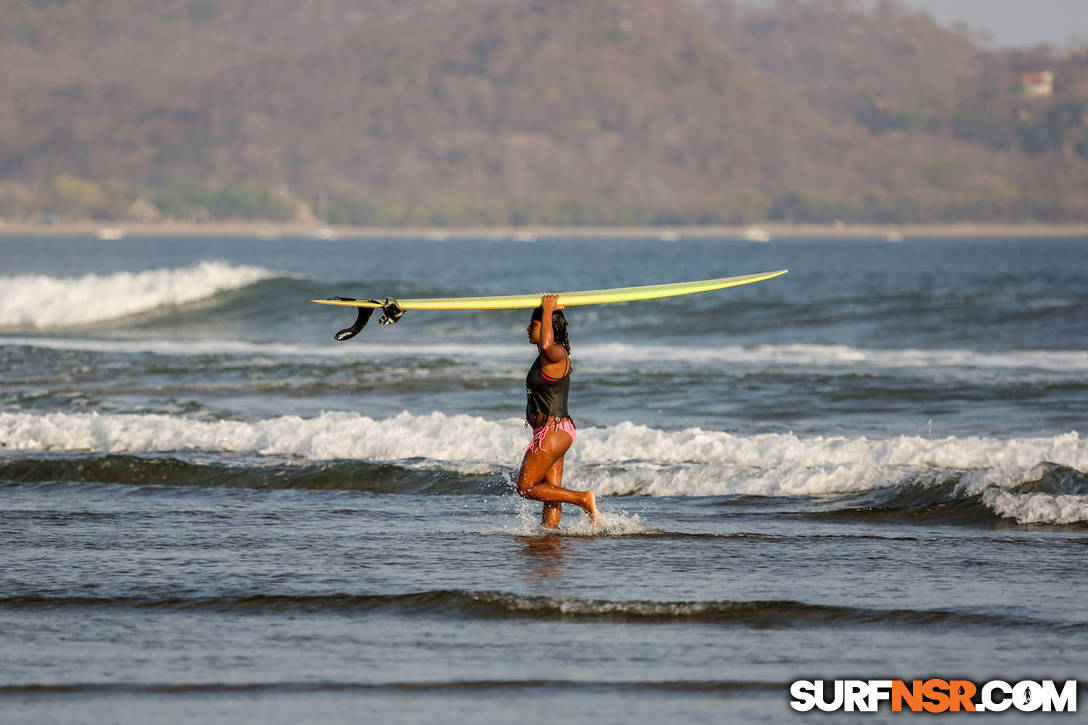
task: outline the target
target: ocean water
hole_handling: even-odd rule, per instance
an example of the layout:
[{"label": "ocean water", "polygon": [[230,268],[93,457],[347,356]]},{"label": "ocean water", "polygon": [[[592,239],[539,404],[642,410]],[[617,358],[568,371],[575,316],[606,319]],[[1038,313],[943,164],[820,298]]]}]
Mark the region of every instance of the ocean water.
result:
[{"label": "ocean water", "polygon": [[[777,722],[803,717],[789,709],[789,683],[798,679],[1080,679],[1088,674],[1088,239],[909,239],[902,243],[808,239],[755,244],[731,240],[378,240],[135,238],[119,240],[0,238],[0,633],[0,720],[15,722]],[[526,312],[410,312],[394,327],[371,326],[349,343],[331,339],[355,315],[307,301],[332,295],[415,297],[614,287],[783,269],[789,275],[756,285],[664,301],[569,309],[574,372],[570,405],[580,433],[566,460],[565,485],[598,491],[604,526],[595,533],[579,510],[567,506],[558,534],[539,529],[539,505],[516,497],[512,483],[529,433],[522,424],[525,374],[536,352],[525,340]]]}]

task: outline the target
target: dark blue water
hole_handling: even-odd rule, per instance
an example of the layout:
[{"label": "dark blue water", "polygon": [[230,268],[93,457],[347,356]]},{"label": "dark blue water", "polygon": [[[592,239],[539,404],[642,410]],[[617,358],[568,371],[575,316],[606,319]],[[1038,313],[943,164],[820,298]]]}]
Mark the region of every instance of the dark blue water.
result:
[{"label": "dark blue water", "polygon": [[[0,709],[17,722],[228,720],[270,722],[377,720],[778,721],[790,717],[788,683],[799,678],[1086,679],[1088,652],[1088,445],[1083,438],[1088,407],[1088,240],[909,240],[901,244],[822,240],[772,242],[543,239],[531,244],[484,240],[287,240],[5,238],[0,286],[0,629]],[[605,526],[595,534],[577,509],[566,511],[559,536],[538,529],[539,506],[515,497],[511,483],[528,434],[519,419],[533,349],[525,343],[523,312],[410,312],[393,328],[373,325],[347,344],[331,340],[354,314],[307,301],[332,295],[414,297],[572,290],[707,278],[785,268],[788,276],[746,287],[669,300],[568,310],[574,366],[571,406],[580,431],[564,471],[567,485],[599,491]]]}]

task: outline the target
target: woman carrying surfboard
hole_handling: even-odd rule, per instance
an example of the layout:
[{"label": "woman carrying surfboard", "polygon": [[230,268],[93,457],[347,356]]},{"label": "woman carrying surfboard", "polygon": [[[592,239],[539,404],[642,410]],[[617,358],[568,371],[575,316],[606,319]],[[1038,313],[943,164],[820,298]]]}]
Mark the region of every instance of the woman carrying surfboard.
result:
[{"label": "woman carrying surfboard", "polygon": [[594,491],[575,491],[561,487],[564,457],[576,437],[576,430],[567,408],[571,369],[569,341],[567,337],[566,322],[555,294],[542,295],[541,306],[534,310],[527,330],[529,342],[537,346],[538,355],[526,378],[527,394],[526,421],[533,429],[533,438],[526,448],[517,483],[519,494],[526,498],[543,502],[542,525],[554,529],[559,523],[563,503],[575,504],[585,510],[596,528],[599,519]]},{"label": "woman carrying surfboard", "polygon": [[[538,356],[527,377],[527,422],[533,427],[534,437],[527,447],[518,478],[518,491],[523,497],[544,502],[542,521],[544,526],[554,528],[560,521],[562,503],[573,503],[584,509],[596,527],[599,519],[594,491],[574,491],[561,487],[564,456],[574,441],[576,431],[567,409],[570,373],[569,344],[558,294],[532,295],[510,295],[475,297],[406,299],[338,297],[310,300],[316,303],[360,308],[355,323],[335,334],[335,339],[345,341],[355,337],[367,323],[375,309],[383,310],[382,325],[392,325],[409,309],[432,310],[529,309],[539,301],[528,328],[529,341],[538,347]],[[562,293],[566,305],[586,305],[657,299],[711,291],[763,281],[786,274],[787,270],[696,281]]]}]

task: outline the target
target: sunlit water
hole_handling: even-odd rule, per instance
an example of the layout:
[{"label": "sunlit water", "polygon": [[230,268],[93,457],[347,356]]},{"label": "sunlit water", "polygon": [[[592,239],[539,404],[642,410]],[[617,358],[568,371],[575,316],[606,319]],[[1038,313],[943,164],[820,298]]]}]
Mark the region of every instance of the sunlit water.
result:
[{"label": "sunlit water", "polygon": [[[801,678],[1083,679],[1088,669],[1088,440],[1088,240],[908,240],[901,244],[807,240],[755,245],[735,241],[545,240],[532,244],[492,241],[124,239],[0,239],[5,266],[0,283],[0,632],[0,710],[14,722],[298,721],[553,721],[780,720],[790,717],[788,683]],[[391,329],[373,325],[346,344],[331,339],[354,315],[306,301],[325,296],[442,296],[611,287],[780,270],[790,275],[753,286],[671,300],[568,310],[574,364],[571,409],[580,430],[564,471],[567,486],[597,489],[604,515],[600,532],[568,506],[557,537],[538,528],[539,506],[515,497],[511,483],[529,433],[521,423],[525,372],[532,360],[523,312],[410,312]]]}]

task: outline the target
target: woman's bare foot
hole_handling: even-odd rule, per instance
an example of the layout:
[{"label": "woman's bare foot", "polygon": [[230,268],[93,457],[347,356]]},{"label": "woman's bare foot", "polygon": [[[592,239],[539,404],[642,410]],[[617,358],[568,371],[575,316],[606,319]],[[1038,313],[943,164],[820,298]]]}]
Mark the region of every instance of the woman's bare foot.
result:
[{"label": "woman's bare foot", "polygon": [[596,503],[596,498],[595,493],[592,489],[586,492],[587,502],[585,509],[591,520],[592,526],[595,529],[599,527],[599,512]]}]

